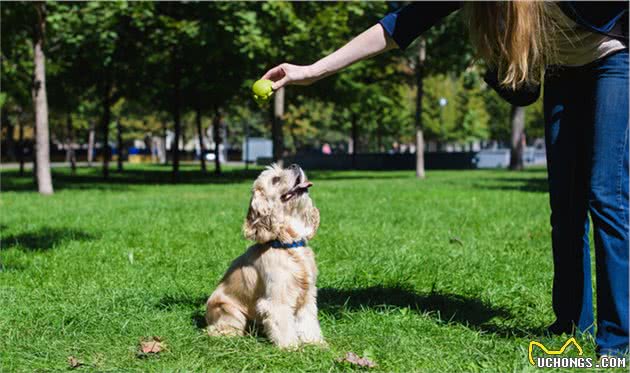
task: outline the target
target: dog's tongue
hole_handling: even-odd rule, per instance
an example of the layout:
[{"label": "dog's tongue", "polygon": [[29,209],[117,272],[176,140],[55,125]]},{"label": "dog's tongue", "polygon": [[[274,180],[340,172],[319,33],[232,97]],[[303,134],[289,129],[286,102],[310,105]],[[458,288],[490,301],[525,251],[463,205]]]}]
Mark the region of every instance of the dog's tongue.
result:
[{"label": "dog's tongue", "polygon": [[309,181],[305,181],[299,184],[294,187],[294,190],[305,190],[309,188],[313,185],[313,183]]},{"label": "dog's tongue", "polygon": [[289,200],[296,195],[300,194],[308,190],[313,184],[313,183],[309,181],[305,181],[296,185],[290,190],[286,193],[281,196],[282,201],[287,201]]}]

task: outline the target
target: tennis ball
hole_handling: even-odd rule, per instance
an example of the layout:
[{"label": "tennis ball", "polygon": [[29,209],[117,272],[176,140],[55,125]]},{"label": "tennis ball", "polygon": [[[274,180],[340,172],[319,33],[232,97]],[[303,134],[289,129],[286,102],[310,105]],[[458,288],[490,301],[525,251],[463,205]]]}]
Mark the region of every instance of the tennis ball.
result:
[{"label": "tennis ball", "polygon": [[273,94],[272,83],[270,80],[262,79],[257,81],[253,84],[252,88],[254,99],[259,105],[265,104]]}]

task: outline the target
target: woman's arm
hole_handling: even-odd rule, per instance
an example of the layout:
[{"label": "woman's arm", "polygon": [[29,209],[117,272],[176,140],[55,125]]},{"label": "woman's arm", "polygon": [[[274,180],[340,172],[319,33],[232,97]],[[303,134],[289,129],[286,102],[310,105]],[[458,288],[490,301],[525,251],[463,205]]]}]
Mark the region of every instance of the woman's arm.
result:
[{"label": "woman's arm", "polygon": [[263,79],[268,79],[273,81],[273,89],[275,90],[289,84],[302,85],[309,85],[316,81],[333,74],[342,69],[360,60],[374,56],[391,49],[396,48],[396,44],[385,30],[381,24],[376,24],[353,39],[341,48],[311,65],[303,66],[284,63],[273,68],[264,74]]},{"label": "woman's arm", "polygon": [[341,48],[311,65],[303,66],[284,63],[269,70],[261,79],[273,80],[272,86],[274,90],[289,84],[302,85],[307,85],[332,74],[360,60],[374,56],[388,50],[398,47],[404,50],[415,38],[445,17],[461,8],[463,3],[459,1],[416,1],[388,14],[377,24],[365,31]]}]

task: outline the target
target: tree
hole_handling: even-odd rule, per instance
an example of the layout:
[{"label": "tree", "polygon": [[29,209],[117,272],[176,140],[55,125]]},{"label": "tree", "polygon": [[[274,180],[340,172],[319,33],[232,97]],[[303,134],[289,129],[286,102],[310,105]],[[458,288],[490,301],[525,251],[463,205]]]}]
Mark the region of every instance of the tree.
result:
[{"label": "tree", "polygon": [[417,90],[415,124],[416,136],[416,177],[421,179],[425,178],[424,149],[424,142],[422,120],[422,101],[423,91],[424,65],[426,57],[426,44],[424,40],[421,40],[418,52],[418,57],[416,67]]},{"label": "tree", "polygon": [[[384,136],[395,127],[399,128],[411,125],[411,116],[402,114],[407,110],[399,104],[405,101],[400,95],[400,87],[411,83],[413,75],[408,68],[403,55],[394,53],[387,53],[374,58],[356,63],[343,71],[320,82],[309,88],[306,95],[334,104],[335,110],[333,116],[335,124],[329,129],[347,133],[349,151],[353,156],[353,164],[355,155],[370,148],[368,139],[376,136],[376,149],[382,148]],[[313,36],[307,38],[308,48],[300,48],[309,51],[321,51],[325,54],[329,53],[378,21],[379,17],[387,11],[386,3],[369,3],[338,3],[334,5],[327,5],[313,16],[303,18],[309,20],[306,33]],[[315,59],[322,57],[318,55],[310,58]],[[317,3],[310,6],[320,5]]]},{"label": "tree", "polygon": [[[472,48],[463,35],[465,31],[465,27],[458,12],[449,16],[423,34],[421,38],[409,47],[406,53],[410,66],[414,67],[416,64],[420,64],[419,57],[422,54],[426,55],[426,60],[422,69],[422,75],[419,79],[436,74],[455,73],[460,73],[470,65],[473,60]],[[424,139],[422,131],[417,130],[416,141],[416,174],[418,178],[424,178]],[[418,80],[416,84],[418,88],[416,110],[421,111],[416,113],[416,122],[421,124],[422,116],[422,108],[423,84]]]},{"label": "tree", "polygon": [[512,131],[512,135],[510,145],[510,163],[509,168],[512,170],[522,170],[524,166],[523,161],[523,154],[525,143],[524,133],[525,121],[525,107],[513,106],[511,112],[510,119]]},{"label": "tree", "polygon": [[[14,128],[18,126],[18,141],[13,147],[20,165],[20,174],[24,174],[24,155],[25,151],[24,128],[26,118],[33,115],[28,107],[32,107],[32,87],[34,66],[33,49],[33,21],[37,16],[35,9],[32,4],[20,3],[5,3],[0,8],[2,22],[0,24],[2,38],[0,38],[1,50],[0,64],[1,62],[0,87],[4,98],[2,108],[2,128],[9,148],[13,140]],[[36,168],[34,167],[32,175],[36,175]]]},{"label": "tree", "polygon": [[195,112],[195,121],[197,134],[199,145],[200,162],[201,166],[201,171],[205,173],[207,170],[205,159],[205,149],[203,132],[202,127],[202,122],[201,105],[197,105]]},{"label": "tree", "polygon": [[[250,44],[251,39],[255,39],[257,33],[256,15],[251,9],[261,5],[246,3],[155,3],[152,17],[144,31],[149,44],[144,48],[147,52],[146,63],[142,79],[147,89],[140,94],[145,102],[156,110],[165,111],[171,115],[175,137],[173,148],[173,179],[177,180],[179,153],[178,145],[180,136],[184,133],[182,118],[187,111],[194,111],[197,116],[195,120],[200,144],[203,144],[201,125],[204,113],[213,116],[213,121],[218,127],[223,125],[222,112],[237,92],[242,91],[247,83],[240,85],[243,77],[252,73],[254,54],[248,48],[258,48]],[[215,172],[220,174],[220,157],[215,157]],[[215,144],[215,151],[218,155],[219,144]],[[202,160],[202,169],[206,166]],[[212,136],[219,141],[220,137]]]},{"label": "tree", "polygon": [[283,132],[285,97],[285,88],[281,88],[275,92],[274,96],[272,120],[273,161],[281,167],[283,166],[284,140]]},{"label": "tree", "polygon": [[511,105],[497,94],[489,87],[484,93],[483,98],[485,102],[486,110],[489,116],[489,124],[490,138],[499,141],[500,143],[507,144],[510,142],[511,133],[511,129],[508,124],[511,110]]},{"label": "tree", "polygon": [[488,124],[489,116],[487,112],[483,98],[484,91],[481,87],[481,78],[477,70],[476,66],[471,66],[460,78],[459,91],[457,95],[458,112],[457,113],[455,133],[453,134],[455,138],[466,143],[486,139],[489,134]]},{"label": "tree", "polygon": [[108,178],[111,153],[109,142],[110,127],[112,123],[111,107],[121,98],[139,92],[138,66],[147,58],[143,31],[152,18],[152,3],[102,2],[70,3],[50,3],[54,12],[51,16],[51,26],[54,31],[54,44],[56,49],[65,52],[57,55],[57,60],[68,59],[67,68],[74,72],[71,84],[83,92],[90,92],[100,104],[100,128],[101,134],[104,178]]},{"label": "tree", "polygon": [[46,60],[44,50],[44,44],[46,28],[46,7],[44,2],[39,2],[34,4],[37,15],[34,39],[34,75],[33,86],[32,90],[35,118],[36,140],[36,169],[37,181],[39,193],[46,195],[53,194],[53,190],[50,166],[49,135],[48,120],[48,108],[46,92]]}]

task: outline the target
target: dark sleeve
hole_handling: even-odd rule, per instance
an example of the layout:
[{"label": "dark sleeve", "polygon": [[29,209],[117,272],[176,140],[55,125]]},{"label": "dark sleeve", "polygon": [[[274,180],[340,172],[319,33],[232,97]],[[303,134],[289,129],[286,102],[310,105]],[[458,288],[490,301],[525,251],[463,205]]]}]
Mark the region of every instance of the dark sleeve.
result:
[{"label": "dark sleeve", "polygon": [[419,2],[413,2],[393,12],[388,14],[383,18],[379,22],[400,48],[404,50],[420,35],[445,17],[462,7],[462,3],[458,1],[421,1]]},{"label": "dark sleeve", "polygon": [[568,1],[566,2],[559,2],[560,6],[564,13],[578,23],[597,32],[604,33],[610,32],[618,21],[625,16],[627,20],[628,12],[628,1]]}]

